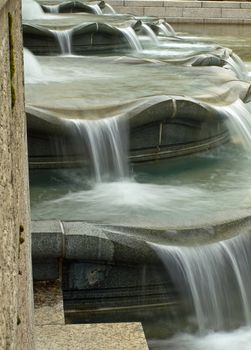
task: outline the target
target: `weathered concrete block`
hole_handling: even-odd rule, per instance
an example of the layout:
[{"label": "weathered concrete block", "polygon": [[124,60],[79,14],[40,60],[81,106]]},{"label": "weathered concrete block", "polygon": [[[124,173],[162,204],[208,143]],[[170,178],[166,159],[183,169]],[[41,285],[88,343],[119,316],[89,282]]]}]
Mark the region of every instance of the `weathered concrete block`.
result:
[{"label": "weathered concrete block", "polygon": [[0,295],[0,349],[33,349],[32,338],[33,299],[32,294],[30,237],[29,216],[28,177],[26,135],[26,123],[24,109],[23,69],[20,0],[0,0],[0,177],[1,199],[0,222],[1,227],[0,234],[0,268],[1,272]]},{"label": "weathered concrete block", "polygon": [[200,1],[164,1],[164,7],[170,7],[179,8],[177,7],[186,8],[198,8],[202,7],[202,2]]},{"label": "weathered concrete block", "polygon": [[183,11],[183,17],[202,18],[219,18],[221,17],[222,9],[220,8],[200,8],[188,9],[184,8]]},{"label": "weathered concrete block", "polygon": [[109,0],[108,2],[112,7],[115,6],[113,7],[118,6],[123,6],[124,4],[124,0]]},{"label": "weathered concrete block", "polygon": [[126,8],[127,7],[162,7],[164,6],[164,2],[163,1],[155,0],[136,0],[125,0],[124,4]]},{"label": "weathered concrete block", "polygon": [[222,9],[222,17],[225,18],[230,18],[247,19],[251,19],[251,8],[246,8],[245,10],[239,9]]},{"label": "weathered concrete block", "polygon": [[164,8],[158,7],[160,8],[145,8],[144,11],[144,15],[149,16],[155,16],[163,18],[166,17],[173,17],[182,16],[182,9],[180,8],[171,8],[173,7]]},{"label": "weathered concrete block", "polygon": [[251,9],[251,2],[241,2],[240,4],[240,8],[247,9]]},{"label": "weathered concrete block", "polygon": [[241,7],[241,3],[240,2],[236,2],[220,1],[203,1],[202,4],[202,8],[239,8]]},{"label": "weathered concrete block", "polygon": [[127,7],[123,6],[125,7],[116,8],[116,10],[118,13],[131,14],[135,15],[136,16],[143,16],[144,14],[144,7],[140,7],[128,6]]}]

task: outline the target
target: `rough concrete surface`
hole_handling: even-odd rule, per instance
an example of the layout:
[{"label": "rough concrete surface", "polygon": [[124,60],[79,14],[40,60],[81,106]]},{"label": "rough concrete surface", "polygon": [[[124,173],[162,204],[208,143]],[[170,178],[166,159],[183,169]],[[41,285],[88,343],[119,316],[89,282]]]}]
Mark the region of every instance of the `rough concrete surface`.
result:
[{"label": "rough concrete surface", "polygon": [[0,349],[20,349],[24,350],[33,348],[32,341],[32,300],[30,244],[28,212],[28,188],[26,142],[26,127],[24,109],[22,58],[22,41],[21,32],[20,1],[14,0],[0,1],[0,161],[0,187],[1,199],[0,222],[1,227],[0,236]]},{"label": "rough concrete surface", "polygon": [[141,325],[140,323],[114,323],[108,324],[96,324],[76,325],[54,326],[46,326],[36,327],[36,350],[71,350],[75,349],[82,350],[147,350],[148,348]]},{"label": "rough concrete surface", "polygon": [[139,16],[157,16],[165,19],[171,23],[207,23],[242,24],[251,24],[251,3],[246,1],[198,1],[194,0],[190,1],[150,0],[109,0],[109,4],[113,6],[116,11],[120,13],[128,13]]}]

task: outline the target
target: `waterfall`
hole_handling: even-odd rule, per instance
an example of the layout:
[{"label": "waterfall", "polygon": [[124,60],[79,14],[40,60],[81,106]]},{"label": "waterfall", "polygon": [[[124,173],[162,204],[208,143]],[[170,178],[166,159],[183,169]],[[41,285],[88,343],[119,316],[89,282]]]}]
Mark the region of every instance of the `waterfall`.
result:
[{"label": "waterfall", "polygon": [[71,29],[67,29],[69,30],[51,30],[51,31],[57,40],[60,46],[61,52],[63,54],[71,54],[72,52],[72,36],[73,30]]},{"label": "waterfall", "polygon": [[95,14],[100,15],[102,15],[103,14],[101,9],[98,4],[90,5],[92,4],[88,5],[93,9]]},{"label": "waterfall", "polygon": [[59,12],[59,5],[57,4],[55,5],[43,5],[45,9],[46,8],[47,9],[49,13],[58,14]]},{"label": "waterfall", "polygon": [[127,151],[127,129],[125,121],[115,117],[114,118],[110,118],[98,120],[71,120],[70,122],[74,124],[77,134],[81,141],[82,146],[85,144],[88,151],[89,157],[93,167],[95,177],[97,182],[101,182],[113,180],[120,180],[128,176]]},{"label": "waterfall", "polygon": [[163,32],[164,35],[168,37],[171,36],[176,36],[176,34],[173,28],[167,23],[163,24],[165,23],[161,23],[159,24],[158,25],[159,29]]},{"label": "waterfall", "polygon": [[247,107],[241,100],[237,100],[232,104],[228,106],[215,107],[221,114],[226,116],[228,121],[228,125],[230,133],[234,141],[242,144],[245,150],[250,153],[251,149],[251,114]]},{"label": "waterfall", "polygon": [[130,45],[131,48],[139,52],[140,51],[142,51],[142,47],[140,42],[135,32],[131,27],[126,27],[128,28],[119,28],[119,29],[123,34],[124,36],[127,40]]},{"label": "waterfall", "polygon": [[245,65],[238,55],[231,53],[231,55],[227,58],[226,62],[230,67],[236,75],[240,80],[248,80],[248,73],[247,69]]},{"label": "waterfall", "polygon": [[202,332],[209,330],[219,330],[233,328],[241,324],[250,325],[251,321],[251,245],[250,236],[247,234],[240,235],[228,240],[203,246],[193,247],[188,247],[166,246],[155,244],[151,244],[153,248],[162,260],[174,283],[182,295],[189,300],[196,316],[196,321],[198,329]]},{"label": "waterfall", "polygon": [[105,3],[105,8],[107,8],[108,9],[110,14],[116,14],[116,12],[110,4]]},{"label": "waterfall", "polygon": [[157,46],[159,45],[159,41],[156,35],[150,27],[150,26],[144,23],[142,23],[142,27],[153,43]]},{"label": "waterfall", "polygon": [[38,19],[46,17],[46,16],[41,7],[36,1],[32,0],[23,0],[22,3],[22,17],[25,21],[26,20]]},{"label": "waterfall", "polygon": [[30,84],[32,83],[40,82],[43,76],[41,67],[37,59],[36,58],[28,49],[24,48],[23,53],[24,51],[24,68],[25,78],[25,82]]}]

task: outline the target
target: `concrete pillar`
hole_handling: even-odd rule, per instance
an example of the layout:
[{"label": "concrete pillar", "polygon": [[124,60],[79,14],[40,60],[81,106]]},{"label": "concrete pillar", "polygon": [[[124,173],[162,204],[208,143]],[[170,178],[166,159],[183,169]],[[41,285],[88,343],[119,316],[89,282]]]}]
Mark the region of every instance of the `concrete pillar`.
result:
[{"label": "concrete pillar", "polygon": [[24,350],[33,348],[32,336],[33,308],[31,270],[30,237],[28,187],[28,178],[26,136],[26,125],[24,107],[23,70],[21,24],[21,4],[19,0],[0,0],[0,207],[0,310],[0,349],[6,349]]}]

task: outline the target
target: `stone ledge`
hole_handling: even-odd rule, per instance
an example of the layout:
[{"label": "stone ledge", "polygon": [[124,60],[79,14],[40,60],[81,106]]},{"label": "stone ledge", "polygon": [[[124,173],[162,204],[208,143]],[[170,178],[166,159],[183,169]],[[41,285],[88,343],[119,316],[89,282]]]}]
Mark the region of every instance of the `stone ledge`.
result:
[{"label": "stone ledge", "polygon": [[144,0],[120,0],[112,0],[109,2],[114,8],[114,9],[120,13],[126,13],[138,16],[154,16],[164,18],[173,23],[177,22],[192,23],[219,23],[219,19],[221,19],[223,24],[248,24],[251,19],[251,2],[241,1],[190,1]]},{"label": "stone ledge", "polygon": [[60,280],[55,281],[45,281],[35,282],[33,287],[34,291],[34,313],[35,325],[39,326],[46,325],[64,325],[65,323],[64,317],[63,298]]},{"label": "stone ledge", "polygon": [[108,323],[106,324],[93,324],[71,325],[53,325],[37,326],[35,329],[36,350],[69,350],[67,349],[89,350],[148,350],[148,348],[141,323]]}]

